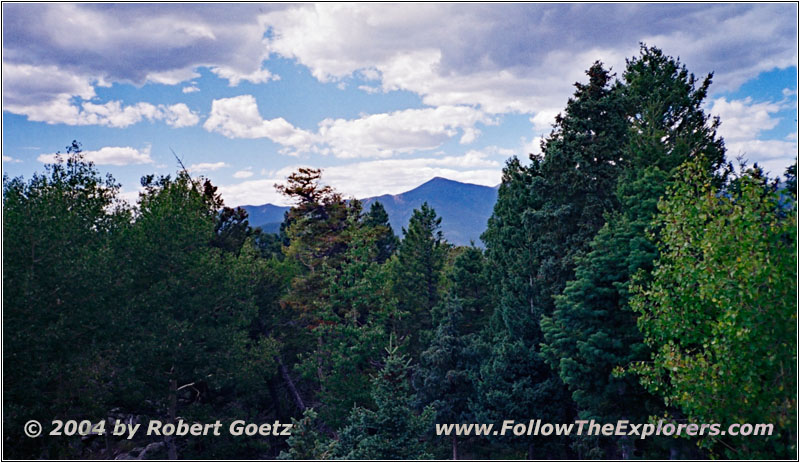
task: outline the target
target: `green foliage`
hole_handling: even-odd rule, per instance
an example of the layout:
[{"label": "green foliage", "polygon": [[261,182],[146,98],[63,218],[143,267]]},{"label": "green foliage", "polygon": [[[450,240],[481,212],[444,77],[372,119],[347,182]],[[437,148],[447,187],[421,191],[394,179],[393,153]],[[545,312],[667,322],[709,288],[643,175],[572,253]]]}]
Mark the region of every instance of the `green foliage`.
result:
[{"label": "green foliage", "polygon": [[[460,330],[466,333],[477,333],[489,322],[492,306],[492,295],[490,287],[490,277],[486,259],[481,249],[474,247],[462,247],[460,252],[456,257],[451,268],[446,275],[447,282],[450,286],[450,292],[454,297],[459,299],[459,303],[463,307],[464,317]],[[447,312],[441,314],[434,308],[434,324],[439,324],[443,317],[447,317]]]},{"label": "green foliage", "polygon": [[475,394],[471,371],[477,363],[478,359],[474,358],[472,346],[473,335],[464,332],[466,318],[460,299],[450,296],[443,303],[444,319],[439,323],[429,347],[421,354],[419,366],[414,376],[414,384],[417,391],[418,409],[423,405],[429,405],[436,411],[436,423],[464,423],[475,422],[475,418],[468,405],[475,400]]},{"label": "green foliage", "polygon": [[[628,307],[630,277],[640,270],[649,271],[657,254],[656,247],[647,239],[646,231],[656,211],[656,206],[680,163],[691,157],[703,158],[706,169],[713,173],[723,161],[722,143],[714,136],[718,121],[710,121],[700,106],[711,82],[710,74],[697,89],[696,80],[678,61],[663,55],[660,50],[643,47],[640,56],[629,61],[624,76],[625,83],[621,88],[631,123],[628,144],[620,149],[620,160],[626,169],[620,174],[615,193],[619,209],[607,215],[607,223],[592,240],[587,254],[577,260],[576,279],[567,284],[562,295],[557,296],[553,317],[543,317],[542,326],[547,342],[543,349],[550,363],[570,389],[582,418],[608,422],[624,419],[642,422],[650,415],[658,413],[657,402],[630,377],[616,377],[611,372],[618,366],[645,359],[649,354],[636,325],[636,316]],[[629,457],[632,449],[628,439],[619,439],[622,447],[614,451],[608,458]]]},{"label": "green foliage", "polygon": [[316,460],[331,459],[334,448],[335,442],[328,438],[323,434],[318,431],[315,427],[317,420],[317,413],[312,409],[307,409],[303,414],[303,418],[299,420],[292,418],[292,435],[287,439],[288,451],[282,451],[279,456],[279,459],[286,460]]},{"label": "green foliage", "polygon": [[397,248],[399,241],[395,235],[389,222],[389,216],[382,204],[377,201],[372,204],[368,213],[364,216],[363,225],[374,228],[376,236],[375,245],[378,251],[375,257],[376,262],[383,263],[393,255]]},{"label": "green foliage", "polygon": [[440,229],[441,219],[425,202],[420,208],[414,210],[407,229],[403,229],[404,237],[398,248],[396,260],[393,264],[393,293],[398,302],[398,308],[405,317],[398,332],[407,339],[407,345],[412,356],[417,356],[432,328],[431,311],[439,300],[439,293],[445,260],[450,246],[445,240]]},{"label": "green foliage", "polygon": [[412,406],[414,400],[409,381],[409,360],[399,353],[397,347],[390,344],[384,366],[373,379],[372,398],[375,404],[375,410],[357,407],[352,410],[346,426],[340,431],[334,454],[337,458],[352,459],[431,459],[432,455],[427,450],[423,438],[431,434],[434,416],[433,408],[425,408],[421,414],[415,413]]},{"label": "green foliage", "polygon": [[112,290],[117,262],[113,257],[114,234],[125,225],[131,214],[114,200],[120,186],[110,177],[102,178],[92,164],[84,162],[77,141],[67,148],[66,158],[46,167],[46,172],[26,182],[21,178],[3,180],[3,330],[4,454],[12,458],[27,458],[40,455],[52,458],[75,457],[65,445],[52,439],[29,439],[22,434],[23,424],[32,418],[48,424],[53,419],[78,419],[94,417],[103,412],[113,397],[107,387],[117,348],[113,342],[124,334],[116,323],[118,299]]},{"label": "green foliage", "polygon": [[[248,415],[247,403],[258,402],[253,393],[262,388],[270,373],[254,374],[254,369],[274,370],[272,359],[279,346],[274,339],[247,336],[256,319],[256,301],[274,304],[277,289],[263,284],[269,264],[259,259],[251,244],[218,246],[221,200],[211,182],[191,179],[183,172],[176,179],[147,177],[135,212],[114,203],[118,187],[111,178],[101,179],[90,163],[84,163],[75,142],[68,150],[69,159],[46,167],[47,175],[37,175],[27,183],[18,178],[4,184],[4,283],[10,289],[4,293],[4,377],[7,396],[13,404],[3,418],[11,437],[22,431],[21,420],[88,419],[94,422],[107,416],[111,409],[168,420],[179,414],[188,419],[241,417]],[[77,439],[37,440],[19,437],[13,451],[19,456],[86,457],[91,451]],[[221,439],[201,450],[203,455],[213,455],[227,444]],[[191,457],[197,449],[189,442],[178,442],[179,454]]]},{"label": "green foliage", "polygon": [[777,434],[771,438],[721,436],[704,438],[703,445],[730,458],[794,458],[796,454],[796,347],[796,280],[796,216],[794,203],[788,216],[780,215],[777,195],[757,170],[746,171],[737,181],[735,191],[719,191],[714,185],[714,179],[700,162],[689,162],[681,171],[679,179],[660,206],[657,224],[663,229],[658,241],[660,256],[653,271],[652,282],[635,286],[631,305],[640,315],[639,322],[645,341],[653,350],[652,361],[639,363],[634,369],[647,389],[663,398],[667,405],[679,408],[691,421],[706,423],[773,423]]},{"label": "green foliage", "polygon": [[[531,156],[531,166],[523,166],[514,158],[506,166],[493,215],[482,238],[486,245],[498,305],[493,320],[495,329],[486,342],[490,352],[480,369],[479,389],[481,400],[479,415],[490,421],[506,419],[526,420],[529,415],[556,422],[566,422],[572,419],[572,405],[565,387],[558,376],[545,362],[538,347],[544,341],[540,325],[541,318],[552,314],[554,307],[553,299],[573,277],[576,260],[605,220],[603,214],[614,206],[613,188],[620,168],[619,146],[627,139],[628,130],[619,88],[611,82],[611,75],[597,62],[587,72],[589,84],[577,83],[574,97],[570,99],[564,113],[558,116],[552,133],[543,145],[543,157]],[[529,448],[543,458],[564,457],[563,440],[545,439],[545,443]]]},{"label": "green foliage", "polygon": [[790,196],[796,201],[797,197],[797,160],[795,163],[786,169],[785,176],[786,180],[785,189]]}]

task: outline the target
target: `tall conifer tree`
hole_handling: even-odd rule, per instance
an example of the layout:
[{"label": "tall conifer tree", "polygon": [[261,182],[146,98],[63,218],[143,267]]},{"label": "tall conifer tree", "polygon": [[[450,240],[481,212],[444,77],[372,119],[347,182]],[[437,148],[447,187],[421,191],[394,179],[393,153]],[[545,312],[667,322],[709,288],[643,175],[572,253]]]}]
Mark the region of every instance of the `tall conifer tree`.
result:
[{"label": "tall conifer tree", "polygon": [[[709,172],[715,171],[725,159],[722,141],[716,137],[717,121],[704,114],[701,106],[711,81],[711,74],[699,84],[679,61],[664,55],[659,49],[643,47],[640,56],[629,61],[625,72],[623,90],[626,110],[632,123],[628,143],[622,151],[621,164],[624,168],[614,192],[620,209],[609,214],[608,222],[592,241],[588,254],[579,260],[575,280],[571,281],[556,301],[557,308],[552,317],[545,317],[542,324],[547,344],[544,348],[550,363],[569,387],[582,418],[610,422],[622,419],[641,421],[658,411],[658,403],[631,378],[617,378],[612,373],[615,367],[646,358],[647,352],[637,328],[635,315],[628,306],[630,278],[639,270],[649,271],[658,252],[645,233],[656,211],[656,204],[670,183],[679,164],[690,158],[699,158]],[[633,455],[632,440],[617,437],[620,447],[606,446],[606,458],[627,458]]]},{"label": "tall conifer tree", "polygon": [[[614,207],[613,189],[620,167],[620,146],[627,139],[628,131],[619,88],[612,84],[612,75],[599,63],[595,63],[587,72],[589,84],[576,83],[576,91],[563,113],[558,116],[552,133],[543,145],[543,156],[531,156],[531,166],[523,166],[514,158],[506,166],[496,205],[483,239],[486,244],[489,264],[493,269],[497,303],[490,354],[481,367],[479,386],[482,402],[478,408],[484,419],[491,421],[510,419],[524,420],[533,415],[557,423],[570,421],[574,415],[574,407],[560,378],[545,362],[540,350],[543,338],[540,326],[541,317],[553,314],[554,298],[574,275],[575,258],[587,249],[589,241],[604,222],[604,213]],[[528,457],[552,457],[568,456],[563,439],[537,439],[537,445],[529,445]]]}]

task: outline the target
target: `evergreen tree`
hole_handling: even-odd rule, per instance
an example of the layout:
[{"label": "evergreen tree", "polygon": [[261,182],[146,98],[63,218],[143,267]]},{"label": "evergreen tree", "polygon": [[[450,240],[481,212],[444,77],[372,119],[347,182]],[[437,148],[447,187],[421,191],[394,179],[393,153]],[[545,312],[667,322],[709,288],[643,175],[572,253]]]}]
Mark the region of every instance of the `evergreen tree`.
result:
[{"label": "evergreen tree", "polygon": [[775,427],[772,437],[703,436],[700,443],[717,455],[734,458],[785,459],[796,458],[797,374],[796,235],[796,203],[790,204],[790,214],[784,214],[774,185],[770,186],[759,170],[748,170],[734,183],[736,188],[720,191],[703,163],[696,160],[686,164],[664,201],[660,202],[657,223],[662,231],[657,237],[660,255],[652,274],[652,281],[641,282],[632,288],[631,306],[640,316],[638,323],[646,343],[653,351],[650,361],[640,362],[635,368],[641,382],[649,391],[662,397],[667,405],[679,408],[693,423],[772,423]]},{"label": "evergreen tree", "polygon": [[292,419],[293,426],[291,436],[287,439],[288,451],[282,451],[279,455],[279,459],[288,460],[327,460],[331,458],[335,442],[320,432],[315,428],[317,419],[317,413],[312,409],[306,409],[301,420]]},{"label": "evergreen tree", "polygon": [[216,221],[212,245],[230,252],[239,253],[247,238],[254,234],[254,230],[249,226],[248,215],[247,211],[240,207],[235,208],[223,207],[220,211]]},{"label": "evergreen tree", "polygon": [[398,302],[398,309],[405,318],[399,332],[408,339],[407,344],[412,355],[416,356],[422,349],[427,336],[432,328],[431,311],[438,302],[440,285],[446,256],[450,246],[445,240],[440,228],[441,220],[426,202],[420,208],[414,210],[407,229],[403,229],[404,237],[399,246],[396,260],[393,267],[393,292]]},{"label": "evergreen tree", "polygon": [[788,194],[789,195],[796,200],[797,198],[797,160],[790,166],[786,168],[785,175],[786,180],[785,185],[785,189]]},{"label": "evergreen tree", "polygon": [[421,414],[415,413],[412,406],[414,399],[409,381],[410,361],[398,352],[398,348],[390,344],[384,366],[373,380],[372,396],[376,409],[354,408],[345,427],[341,429],[334,453],[336,457],[347,459],[379,459],[383,460],[398,459],[431,459],[432,455],[427,451],[425,442],[421,440],[430,434],[433,423],[434,413],[432,408],[425,408]]},{"label": "evergreen tree", "polygon": [[345,232],[348,226],[348,218],[353,215],[359,216],[361,210],[359,201],[350,202],[350,206],[332,187],[320,185],[321,170],[317,169],[300,168],[289,176],[286,185],[276,185],[277,190],[296,202],[286,217],[286,234],[289,240],[289,245],[285,252],[286,256],[298,263],[302,270],[292,283],[292,289],[284,300],[285,304],[295,310],[306,326],[313,328],[319,321],[319,315],[315,313],[315,308],[324,288],[322,266],[337,268],[339,260],[347,248],[347,238]]},{"label": "evergreen tree", "polygon": [[[588,243],[604,222],[604,213],[615,206],[613,189],[620,167],[620,146],[627,138],[627,123],[618,86],[612,85],[610,73],[598,62],[587,71],[589,84],[576,84],[576,91],[563,113],[558,116],[552,133],[543,145],[543,157],[531,156],[532,165],[524,167],[514,158],[506,166],[494,211],[482,239],[486,244],[498,305],[493,317],[494,329],[486,343],[491,352],[480,367],[479,395],[482,399],[477,411],[486,421],[524,420],[533,415],[554,422],[569,422],[574,416],[574,407],[560,378],[545,362],[539,350],[543,339],[540,324],[542,317],[552,314],[555,297],[574,276],[575,258],[587,249]],[[535,447],[529,444],[528,457],[552,458],[568,455],[563,439],[540,439]]]},{"label": "evergreen tree", "polygon": [[[475,395],[471,370],[478,361],[472,354],[472,335],[464,332],[467,327],[462,303],[458,298],[450,296],[442,304],[443,319],[438,325],[430,345],[421,355],[419,367],[414,377],[418,403],[432,406],[436,413],[436,423],[463,423],[476,422],[469,406],[475,399]],[[450,438],[450,447],[452,459],[459,459],[459,437],[454,434]]]},{"label": "evergreen tree", "polygon": [[389,222],[389,217],[383,206],[380,202],[376,201],[370,207],[369,211],[364,217],[363,221],[364,225],[374,228],[377,236],[375,244],[378,250],[375,260],[379,263],[383,263],[393,255],[397,248],[399,240],[395,235],[393,230]]},{"label": "evergreen tree", "polygon": [[[221,201],[210,182],[191,178],[183,171],[174,180],[169,177],[145,178],[134,224],[123,234],[115,258],[127,265],[117,273],[126,295],[120,299],[126,336],[119,340],[121,355],[117,374],[119,384],[114,394],[124,400],[121,407],[175,421],[179,413],[187,419],[197,413],[204,417],[206,403],[226,389],[237,387],[248,361],[248,330],[258,313],[252,289],[258,277],[253,270],[254,253],[246,252],[236,255],[212,246]],[[177,456],[178,444],[168,438],[169,456]],[[219,404],[214,413],[221,419],[227,411]],[[255,352],[263,356],[268,345],[262,344]]]},{"label": "evergreen tree", "polygon": [[[578,261],[575,279],[566,285],[563,295],[558,296],[553,317],[544,317],[542,325],[547,343],[543,348],[550,363],[569,387],[582,418],[608,422],[624,419],[639,423],[658,412],[657,402],[632,379],[615,377],[612,373],[615,367],[644,359],[649,354],[636,327],[635,315],[628,307],[630,277],[639,270],[649,271],[658,253],[646,236],[646,230],[656,212],[657,201],[664,193],[680,163],[692,157],[702,158],[706,169],[713,173],[724,161],[722,142],[715,135],[718,122],[705,115],[701,107],[711,81],[711,74],[695,89],[696,80],[680,62],[664,55],[659,49],[643,47],[640,56],[629,61],[624,76],[623,92],[632,124],[628,143],[622,151],[621,162],[625,169],[620,176],[615,192],[619,210],[609,214],[608,221],[591,243],[589,253]],[[632,457],[633,441],[623,437],[618,439],[620,448],[607,448],[607,458]]]},{"label": "evergreen tree", "polygon": [[[458,298],[463,309],[465,326],[459,329],[465,333],[476,333],[482,330],[487,324],[492,312],[492,297],[489,278],[489,271],[485,257],[482,250],[473,246],[460,248],[461,252],[457,255],[450,270],[446,275],[452,296]],[[434,310],[434,323],[438,324],[448,314],[440,314],[438,310]]]},{"label": "evergreen tree", "polygon": [[299,366],[305,377],[313,379],[319,383],[318,408],[321,420],[333,429],[341,426],[353,406],[367,406],[371,403],[369,377],[375,372],[374,365],[380,362],[383,349],[387,342],[396,317],[394,310],[395,305],[389,293],[389,284],[386,269],[377,263],[376,256],[380,251],[376,244],[382,234],[373,227],[365,226],[357,215],[349,218],[348,245],[338,268],[328,267],[326,263],[322,268],[326,298],[318,302],[318,310],[322,321],[312,330],[319,341],[313,353],[303,358]]}]

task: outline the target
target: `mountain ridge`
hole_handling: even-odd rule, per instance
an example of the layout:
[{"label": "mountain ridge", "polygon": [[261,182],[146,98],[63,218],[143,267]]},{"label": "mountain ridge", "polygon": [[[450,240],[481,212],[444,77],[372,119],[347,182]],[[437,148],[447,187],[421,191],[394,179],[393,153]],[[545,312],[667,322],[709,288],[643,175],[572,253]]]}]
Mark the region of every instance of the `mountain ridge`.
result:
[{"label": "mountain ridge", "polygon": [[[425,201],[442,219],[442,231],[448,241],[457,245],[468,245],[472,242],[481,247],[480,236],[486,228],[488,219],[491,215],[497,195],[499,185],[493,187],[461,182],[437,176],[408,191],[394,195],[387,194],[360,199],[366,212],[374,201],[380,201],[389,215],[389,221],[396,235],[403,237],[402,229],[406,227],[414,209],[418,209]],[[267,203],[262,205],[248,205],[242,206],[248,213],[251,225],[260,227],[266,232],[276,233],[279,229],[284,213],[291,208]]]}]

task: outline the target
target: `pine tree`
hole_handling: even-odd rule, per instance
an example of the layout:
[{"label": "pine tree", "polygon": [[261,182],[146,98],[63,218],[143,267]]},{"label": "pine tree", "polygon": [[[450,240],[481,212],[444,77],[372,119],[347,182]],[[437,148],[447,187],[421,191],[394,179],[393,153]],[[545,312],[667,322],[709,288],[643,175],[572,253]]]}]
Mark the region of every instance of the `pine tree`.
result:
[{"label": "pine tree", "polygon": [[[563,294],[556,299],[557,308],[552,317],[543,318],[542,326],[547,343],[543,349],[550,363],[569,387],[582,418],[608,422],[620,420],[643,421],[659,411],[658,401],[644,391],[633,378],[615,377],[611,372],[618,366],[644,359],[648,354],[636,325],[636,316],[628,307],[630,277],[640,270],[649,271],[657,254],[656,247],[647,239],[646,231],[655,213],[658,200],[664,193],[680,163],[689,158],[701,158],[709,172],[715,171],[724,161],[722,142],[715,135],[718,122],[705,115],[701,107],[711,81],[710,74],[697,88],[695,79],[679,61],[666,56],[658,49],[643,47],[640,56],[629,61],[624,76],[623,92],[632,123],[628,144],[622,151],[621,164],[626,169],[620,176],[615,192],[619,209],[609,214],[608,221],[592,241],[587,255],[577,261],[576,279],[567,284]],[[607,448],[607,458],[627,458],[633,455],[632,441],[626,438],[617,438],[621,448]]]},{"label": "pine tree", "polygon": [[[485,257],[482,250],[473,246],[460,249],[461,251],[456,257],[450,270],[446,276],[453,297],[458,298],[463,309],[465,326],[461,330],[466,333],[477,333],[485,327],[489,320],[492,310],[492,297],[489,278],[489,271]],[[438,310],[434,310],[434,323],[438,324],[446,314],[442,315]]]},{"label": "pine tree", "polygon": [[389,217],[383,206],[380,202],[376,201],[370,206],[369,212],[363,217],[363,225],[374,228],[377,235],[376,243],[375,244],[378,250],[375,260],[379,263],[383,263],[393,255],[397,248],[399,240],[395,235],[393,230],[389,222]]},{"label": "pine tree", "polygon": [[382,352],[397,317],[394,311],[395,304],[389,293],[389,284],[387,270],[375,260],[380,250],[376,245],[381,236],[380,230],[366,225],[356,216],[351,216],[346,234],[348,246],[337,268],[323,264],[322,270],[326,297],[316,303],[321,322],[312,330],[318,342],[313,352],[303,358],[298,367],[306,377],[319,382],[317,397],[320,419],[328,426],[335,428],[340,426],[354,406],[367,406],[371,404],[369,376],[375,372],[374,365],[380,362]]},{"label": "pine tree", "polygon": [[286,460],[326,460],[330,459],[334,448],[335,442],[317,430],[317,413],[312,409],[307,409],[300,420],[292,419],[292,435],[287,439],[288,451],[282,451],[279,455],[279,459]]},{"label": "pine tree", "polygon": [[[576,91],[563,113],[558,116],[552,133],[543,145],[543,157],[531,156],[531,166],[523,166],[514,158],[507,164],[493,214],[482,238],[486,244],[498,305],[493,317],[494,329],[486,343],[491,352],[481,366],[478,386],[482,401],[477,410],[488,422],[509,419],[524,420],[534,415],[554,422],[568,422],[574,417],[574,407],[560,378],[545,362],[539,349],[543,339],[540,324],[542,317],[551,315],[554,308],[554,298],[573,277],[576,257],[586,250],[589,242],[604,222],[604,213],[615,206],[613,189],[620,167],[620,146],[627,138],[627,125],[619,89],[611,83],[612,75],[596,62],[587,72],[589,84],[576,84]],[[562,439],[538,439],[536,446],[529,445],[528,457],[552,458],[569,455]]]},{"label": "pine tree", "polygon": [[[456,297],[450,296],[442,302],[442,319],[437,327],[429,347],[421,354],[419,367],[414,376],[414,384],[417,391],[417,399],[420,405],[431,405],[436,412],[436,423],[463,423],[476,422],[468,404],[475,401],[475,394],[471,371],[477,363],[472,347],[473,335],[463,331],[468,327],[468,316],[465,315],[461,300]],[[449,440],[452,459],[459,459],[459,444],[457,435],[452,435]]]},{"label": "pine tree", "polygon": [[407,346],[414,357],[421,351],[432,328],[431,311],[438,302],[440,286],[446,256],[450,245],[446,242],[440,229],[441,219],[425,202],[420,208],[414,210],[407,229],[403,229],[404,237],[399,246],[396,260],[393,264],[393,292],[398,302],[398,309],[405,319],[401,324],[400,333],[407,338]]},{"label": "pine tree", "polygon": [[398,353],[398,348],[390,344],[384,366],[373,380],[372,396],[376,409],[354,408],[345,427],[339,431],[339,439],[335,448],[335,457],[347,459],[379,459],[383,460],[404,459],[431,459],[432,455],[426,449],[426,444],[422,439],[432,433],[434,413],[432,408],[425,408],[421,414],[415,413],[412,406],[414,399],[409,380],[410,360]]}]

